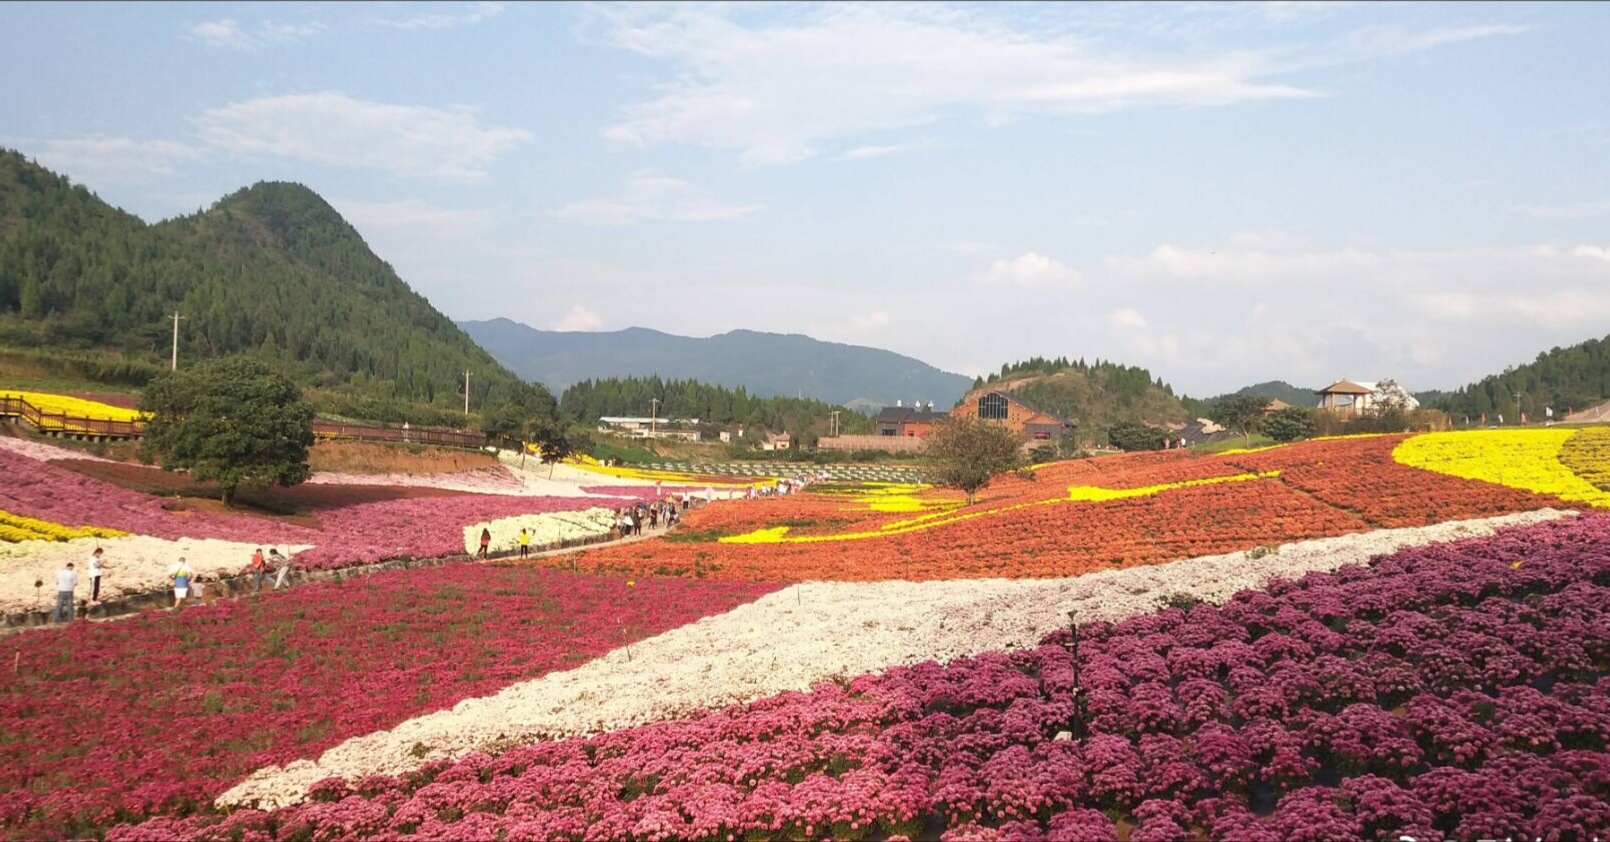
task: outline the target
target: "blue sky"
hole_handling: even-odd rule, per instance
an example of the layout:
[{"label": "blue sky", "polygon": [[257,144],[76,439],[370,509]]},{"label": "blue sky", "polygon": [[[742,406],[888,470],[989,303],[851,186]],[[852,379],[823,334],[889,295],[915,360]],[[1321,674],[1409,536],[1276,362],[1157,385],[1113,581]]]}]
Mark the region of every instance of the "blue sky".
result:
[{"label": "blue sky", "polygon": [[970,375],[1031,355],[1103,358],[1147,366],[1181,391],[1204,396],[1270,378],[1318,387],[1336,378],[1397,379],[1412,389],[1453,387],[1550,349],[1610,332],[1610,4],[1376,4],[1372,3],[951,5],[167,4],[0,4],[0,143],[20,150],[150,221],[191,212],[259,179],[301,181],[327,198],[407,281],[454,319],[507,317],[541,328],[610,330],[637,325],[697,337],[742,327],[883,347]]}]

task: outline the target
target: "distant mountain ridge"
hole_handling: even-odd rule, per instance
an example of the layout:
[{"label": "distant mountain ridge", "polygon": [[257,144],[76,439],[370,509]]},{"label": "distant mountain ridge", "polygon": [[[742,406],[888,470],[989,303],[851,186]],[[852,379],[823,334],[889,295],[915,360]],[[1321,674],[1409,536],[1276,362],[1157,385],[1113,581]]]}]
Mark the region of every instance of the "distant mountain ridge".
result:
[{"label": "distant mountain ridge", "polygon": [[737,330],[705,338],[682,337],[642,327],[606,332],[565,332],[540,330],[503,318],[458,322],[458,326],[496,359],[525,379],[542,383],[557,394],[575,383],[591,379],[632,376],[692,380],[734,388],[742,386],[757,397],[800,396],[857,408],[873,409],[900,400],[922,400],[949,407],[968,390],[972,380],[891,351],[818,340],[803,335]]}]

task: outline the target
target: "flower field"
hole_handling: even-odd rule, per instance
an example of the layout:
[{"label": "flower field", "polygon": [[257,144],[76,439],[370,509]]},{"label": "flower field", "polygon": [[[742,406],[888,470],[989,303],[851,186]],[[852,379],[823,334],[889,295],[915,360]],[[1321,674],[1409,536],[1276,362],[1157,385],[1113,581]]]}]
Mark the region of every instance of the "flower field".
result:
[{"label": "flower field", "polygon": [[[1442,435],[1353,437],[1213,455],[1168,451],[1054,463],[994,483],[969,507],[959,493],[911,484],[819,485],[785,496],[728,501],[729,484],[664,537],[541,559],[396,571],[179,612],[8,638],[18,677],[0,693],[0,824],[9,835],[74,835],[124,839],[852,839],[1177,840],[1610,838],[1610,561],[1610,496],[1601,487],[1610,436],[1550,428]],[[393,479],[392,493],[354,477],[329,477],[296,522],[161,507],[161,500],[53,465],[47,452],[0,447],[0,465],[25,481],[0,490],[0,509],[60,527],[120,530],[129,536],[0,544],[0,569],[24,574],[104,543],[110,560],[211,539],[231,555],[259,534],[284,538],[312,568],[466,552],[486,527],[505,551],[523,526],[543,543],[609,524],[610,509],[661,488],[700,492],[714,477],[542,466]]]},{"label": "flower field", "polygon": [[1077,650],[1067,629],[1052,631],[1034,646],[891,669],[682,720],[426,763],[406,774],[319,781],[304,804],[275,811],[155,821],[109,834],[108,839],[267,837],[572,838],[700,839],[728,837],[1014,839],[1205,839],[1502,838],[1588,839],[1610,827],[1610,700],[1601,681],[1610,651],[1610,519],[1600,515],[1396,554],[1238,595],[1220,608],[1207,603],[1082,627]]},{"label": "flower field", "polygon": [[155,813],[194,810],[257,766],[309,757],[348,737],[367,733],[552,670],[574,666],[623,645],[729,609],[771,589],[761,585],[662,579],[626,582],[550,571],[506,570],[457,563],[423,570],[387,572],[344,582],[302,587],[256,600],[240,600],[103,624],[78,623],[60,631],[15,636],[0,641],[0,658],[20,668],[0,689],[0,824],[55,836]]}]

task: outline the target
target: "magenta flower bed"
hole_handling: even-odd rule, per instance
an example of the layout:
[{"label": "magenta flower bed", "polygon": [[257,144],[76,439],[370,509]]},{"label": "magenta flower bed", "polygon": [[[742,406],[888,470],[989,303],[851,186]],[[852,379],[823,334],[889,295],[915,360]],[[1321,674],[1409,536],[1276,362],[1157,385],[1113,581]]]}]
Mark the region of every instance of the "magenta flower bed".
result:
[{"label": "magenta flower bed", "polygon": [[772,590],[772,585],[673,578],[639,579],[630,589],[624,581],[541,569],[452,564],[430,569],[394,572],[108,623],[78,623],[60,631],[15,635],[0,642],[0,658],[9,668],[20,652],[20,672],[0,683],[0,825],[12,836],[57,837],[83,834],[155,813],[183,814],[202,807],[248,773],[264,765],[311,757],[340,742],[556,670],[572,668],[622,645],[734,608]]},{"label": "magenta flower bed", "polygon": [[0,486],[0,510],[71,526],[97,526],[166,539],[209,538],[269,544],[316,544],[321,536],[317,531],[266,519],[243,516],[222,516],[201,512],[174,513],[162,509],[164,500],[0,449],[0,471],[6,479]]},{"label": "magenta flower bed", "polygon": [[[406,777],[321,782],[313,802],[282,810],[159,820],[114,830],[107,839],[306,839],[363,837],[589,839],[883,838],[1117,840],[1123,824],[1130,840],[1275,840],[1535,838],[1584,841],[1610,832],[1610,681],[1602,681],[1610,652],[1610,518],[1595,515],[1450,545],[1405,551],[1375,562],[1239,595],[1222,609],[1205,605],[1082,629],[1077,669],[1088,700],[1078,717],[1069,632],[1054,632],[1036,649],[988,654],[942,666],[929,663],[673,722],[436,763]],[[1059,741],[1078,721],[1088,738]]]},{"label": "magenta flower bed", "polygon": [[293,563],[305,569],[332,569],[399,557],[435,557],[465,553],[463,527],[479,522],[518,515],[580,510],[623,505],[628,501],[612,498],[544,497],[520,497],[497,495],[456,495],[355,504],[319,512],[319,519],[323,529],[318,535],[318,546],[296,555]]}]

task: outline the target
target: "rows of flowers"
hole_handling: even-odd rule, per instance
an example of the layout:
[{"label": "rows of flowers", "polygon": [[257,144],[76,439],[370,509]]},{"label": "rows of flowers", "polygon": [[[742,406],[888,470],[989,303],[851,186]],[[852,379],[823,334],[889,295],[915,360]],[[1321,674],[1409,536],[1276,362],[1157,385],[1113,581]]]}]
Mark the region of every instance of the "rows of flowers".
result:
[{"label": "rows of flowers", "polygon": [[1563,499],[1602,507],[1610,506],[1610,492],[1598,487],[1563,463],[1560,457],[1567,442],[1580,433],[1570,428],[1555,427],[1538,429],[1508,430],[1488,430],[1427,434],[1403,440],[1393,451],[1393,458],[1404,464],[1430,471],[1554,495]]},{"label": "rows of flowers", "polygon": [[[189,510],[169,511],[166,501],[0,448],[0,469],[8,478],[0,487],[0,510],[69,528],[94,529],[90,534],[128,533],[164,540],[172,545],[140,545],[140,553],[163,557],[162,570],[190,547],[201,543],[205,557],[236,552],[228,546],[206,544],[205,539],[233,544],[306,548],[294,557],[297,567],[312,570],[334,569],[400,557],[435,557],[465,552],[465,526],[512,517],[530,517],[614,505],[624,499],[589,495],[563,497],[443,492],[443,496],[383,500],[334,506],[317,511],[318,529],[264,518]],[[28,568],[60,558],[50,541],[30,540],[14,548],[13,558],[35,558]],[[0,591],[0,598],[12,598],[23,585],[19,578]]]},{"label": "rows of flowers", "polygon": [[1610,516],[1592,515],[1455,544],[1421,548],[1240,594],[1224,605],[1183,606],[1114,624],[1098,621],[1050,633],[1035,647],[893,669],[679,721],[429,763],[410,773],[317,782],[310,802],[282,810],[160,820],[114,830],[107,839],[391,838],[693,839],[936,836],[941,839],[1275,840],[1536,838],[1558,840],[1604,838],[1610,824],[1610,620]]},{"label": "rows of flowers", "polygon": [[[873,539],[830,542],[721,543],[718,535],[709,541],[681,540],[665,542],[649,555],[630,545],[591,550],[577,561],[585,569],[618,574],[699,572],[717,576],[761,580],[920,580],[990,577],[1064,577],[1366,530],[1369,525],[1351,513],[1327,505],[1274,479],[1181,488],[1162,494],[1096,503],[1066,502],[1066,489],[1047,489],[1063,498],[1038,505],[976,506],[932,528],[916,531],[892,530]],[[812,517],[793,495],[763,504],[785,524]],[[699,538],[710,521],[698,511],[672,537]],[[1508,510],[1543,509],[1544,502]],[[732,506],[760,511],[761,503]],[[834,516],[825,514],[820,523],[832,523]],[[851,529],[840,522],[833,531]],[[909,516],[880,513],[884,518]],[[711,519],[726,516],[710,511]]]},{"label": "rows of flowers", "polygon": [[[1291,445],[1262,452],[1225,457],[1225,461],[1251,472],[1281,471],[1280,481],[1325,503],[1353,514],[1375,527],[1417,526],[1451,519],[1486,516],[1547,506],[1588,507],[1586,503],[1556,492],[1559,486],[1531,488],[1498,483],[1499,477],[1463,476],[1402,463],[1402,450],[1423,440],[1448,441],[1442,433],[1419,436],[1361,436]],[[1493,443],[1476,433],[1456,433],[1451,436],[1472,436],[1465,441],[1485,447]],[[1501,451],[1481,450],[1485,459],[1499,459]]]},{"label": "rows of flowers", "polygon": [[125,422],[141,420],[147,415],[134,409],[112,405],[98,401],[58,394],[12,390],[0,390],[0,398],[21,398],[43,413],[62,414],[84,418]]},{"label": "rows of flowers", "polygon": [[316,781],[332,775],[355,782],[372,774],[403,775],[432,758],[454,758],[500,745],[592,733],[695,714],[703,710],[806,689],[820,681],[930,660],[940,661],[1001,649],[1031,647],[1073,611],[1086,620],[1119,621],[1185,598],[1221,603],[1237,592],[1305,571],[1326,571],[1406,547],[1492,534],[1496,529],[1562,517],[1549,510],[1490,519],[1314,540],[1259,554],[1236,553],[1057,580],[959,580],[916,583],[893,581],[868,583],[812,582],[791,586],[735,610],[659,636],[572,670],[551,674],[407,723],[389,732],[357,738],[327,751],[317,762],[261,769],[219,799],[229,805],[282,805],[301,800]]},{"label": "rows of flowers", "polygon": [[1564,442],[1561,448],[1558,458],[1562,465],[1573,473],[1601,491],[1610,491],[1610,428],[1602,427],[1582,428]]},{"label": "rows of flowers", "polygon": [[462,552],[474,553],[478,550],[483,529],[491,533],[489,549],[493,554],[518,550],[520,530],[526,530],[530,547],[540,549],[560,542],[603,538],[610,535],[615,526],[616,517],[613,509],[599,507],[579,511],[526,514],[480,522],[464,527]]},{"label": "rows of flowers", "polygon": [[393,572],[109,623],[78,623],[58,632],[16,635],[0,641],[0,658],[10,667],[0,694],[0,825],[11,835],[62,837],[155,813],[182,813],[204,805],[242,775],[265,764],[316,756],[331,745],[520,681],[580,664],[621,646],[739,605],[771,590],[763,585],[666,579],[623,581],[562,573],[453,564],[431,569]]},{"label": "rows of flowers", "polygon": [[67,541],[80,538],[111,538],[126,534],[119,531],[98,527],[71,527],[34,518],[13,514],[0,510],[0,542],[45,541]]}]

